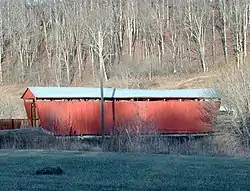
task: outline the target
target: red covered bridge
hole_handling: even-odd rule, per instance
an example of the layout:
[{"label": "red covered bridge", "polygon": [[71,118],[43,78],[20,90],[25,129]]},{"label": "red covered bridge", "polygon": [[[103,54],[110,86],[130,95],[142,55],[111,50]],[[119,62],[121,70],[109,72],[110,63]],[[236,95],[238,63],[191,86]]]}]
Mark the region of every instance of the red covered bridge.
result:
[{"label": "red covered bridge", "polygon": [[[126,89],[104,88],[104,110],[105,133],[109,134],[115,131],[132,130],[143,132],[154,131],[161,133],[172,133],[176,134],[185,133],[207,133],[213,131],[213,123],[217,116],[217,112],[220,106],[220,96],[216,90],[212,89],[192,89],[170,90],[153,90],[131,89]],[[101,96],[99,88],[62,87],[28,87],[22,96],[29,121],[32,127],[40,125],[45,129],[57,135],[101,135],[101,121],[100,100]]]}]

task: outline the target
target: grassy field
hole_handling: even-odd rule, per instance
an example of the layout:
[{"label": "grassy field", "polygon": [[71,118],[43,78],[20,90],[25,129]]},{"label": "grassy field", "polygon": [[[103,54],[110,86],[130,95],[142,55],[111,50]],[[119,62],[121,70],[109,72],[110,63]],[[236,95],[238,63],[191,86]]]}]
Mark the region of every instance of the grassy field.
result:
[{"label": "grassy field", "polygon": [[[104,153],[94,152],[76,152],[60,151],[10,150],[0,150],[0,190],[68,190],[158,190],[234,190],[248,190],[250,185],[250,173],[250,160],[242,158],[227,158],[184,156],[150,155],[140,154]],[[66,173],[62,175],[35,175],[36,170],[50,165],[53,166],[60,166]]]}]

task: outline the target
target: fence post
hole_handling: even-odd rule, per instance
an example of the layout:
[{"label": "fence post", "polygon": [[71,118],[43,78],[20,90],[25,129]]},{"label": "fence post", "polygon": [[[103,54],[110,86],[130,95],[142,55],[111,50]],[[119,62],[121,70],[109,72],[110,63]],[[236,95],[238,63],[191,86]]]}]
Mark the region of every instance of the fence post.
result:
[{"label": "fence post", "polygon": [[14,119],[11,119],[12,129],[14,129]]}]

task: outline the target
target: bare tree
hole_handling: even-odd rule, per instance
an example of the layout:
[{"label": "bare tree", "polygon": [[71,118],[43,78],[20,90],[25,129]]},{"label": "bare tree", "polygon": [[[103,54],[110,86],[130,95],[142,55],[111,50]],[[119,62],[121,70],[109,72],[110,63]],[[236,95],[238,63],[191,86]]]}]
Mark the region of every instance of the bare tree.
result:
[{"label": "bare tree", "polygon": [[189,0],[188,10],[187,11],[188,19],[187,26],[188,26],[191,37],[196,45],[199,58],[202,70],[205,72],[208,70],[206,63],[205,57],[206,43],[206,37],[208,21],[210,18],[208,14],[208,7],[205,0],[200,2],[201,3],[191,1]]},{"label": "bare tree", "polygon": [[0,13],[0,84],[3,83],[3,68],[2,59],[3,61],[2,57],[4,53],[3,54],[4,47],[3,49],[4,44],[3,35],[3,17],[2,12],[1,8],[2,10],[2,6],[1,4]]},{"label": "bare tree", "polygon": [[125,17],[126,1],[122,0],[118,0],[120,1],[112,1],[112,5],[113,21],[115,23],[114,26],[113,43],[114,53],[118,63],[120,63],[122,54],[124,53],[124,47],[125,29],[126,22]]},{"label": "bare tree", "polygon": [[218,28],[221,35],[221,39],[223,46],[223,50],[225,62],[228,63],[228,50],[227,45],[228,47],[227,38],[227,29],[228,13],[228,8],[226,0],[220,0],[219,3],[219,11],[221,23],[222,26],[218,25],[217,24],[217,28]]},{"label": "bare tree", "polygon": [[212,9],[212,51],[213,61],[213,65],[215,65],[216,59],[216,37],[215,22],[215,11],[216,10]]},{"label": "bare tree", "polygon": [[247,55],[247,44],[246,40],[247,38],[248,18],[248,9],[249,3],[247,0],[241,1],[235,0],[231,0],[229,4],[230,14],[230,25],[232,38],[233,42],[234,52],[236,60],[237,65],[238,69],[245,61],[245,59]]},{"label": "bare tree", "polygon": [[249,97],[250,87],[249,80],[250,78],[249,73],[250,75],[248,64],[245,65],[242,65],[242,70],[237,70],[237,66],[231,65],[225,70],[221,71],[221,76],[218,77],[217,83],[218,87],[222,90],[223,96],[223,105],[226,109],[226,114],[228,117],[229,123],[224,126],[228,132],[239,135],[243,139],[250,140],[250,101]]},{"label": "bare tree", "polygon": [[[105,63],[111,54],[109,46],[110,46],[109,40],[111,40],[111,37],[113,33],[114,24],[113,22],[112,11],[112,7],[108,3],[104,5],[98,3],[97,2],[95,6],[92,10],[88,10],[85,22],[86,30],[87,33],[90,38],[88,43],[91,48],[94,52],[98,59],[99,63],[99,67],[103,72],[104,78],[107,82],[108,78],[107,71]],[[95,15],[94,17],[92,16]]]},{"label": "bare tree", "polygon": [[171,11],[172,12],[169,24],[169,26],[166,31],[166,43],[169,44],[169,48],[172,55],[172,61],[171,61],[173,64],[173,73],[177,73],[177,70],[181,71],[180,70],[178,67],[178,53],[180,56],[181,52],[181,42],[183,37],[182,36],[184,25],[183,24],[184,16],[186,15],[183,15],[184,11],[183,12],[181,11],[182,7],[182,2],[178,1],[174,2],[176,3],[173,3]]},{"label": "bare tree", "polygon": [[137,22],[138,16],[138,2],[135,0],[128,0],[126,4],[126,13],[125,17],[126,21],[126,27],[128,43],[128,54],[131,58],[133,55],[134,51],[134,47],[137,36],[138,30],[138,20]]},{"label": "bare tree", "polygon": [[[219,46],[222,46],[223,55],[226,63],[232,58],[236,58],[237,66],[240,67],[246,60],[247,55],[248,27],[250,14],[249,9],[249,1],[230,0],[206,1],[191,0],[181,1],[159,0],[155,1],[149,0],[140,1],[130,0],[106,0],[102,1],[92,0],[83,1],[65,0],[42,1],[12,0],[1,0],[0,25],[0,82],[19,83],[28,82],[33,84],[68,85],[85,82],[84,78],[91,77],[94,81],[97,76],[97,70],[103,69],[105,81],[115,75],[111,70],[121,64],[125,64],[124,68],[129,67],[125,58],[132,62],[141,64],[142,68],[147,68],[147,74],[150,78],[154,75],[167,74],[168,69],[174,73],[180,73],[184,71],[207,71],[212,56],[214,65],[219,58]],[[220,35],[222,45],[218,45],[216,28]],[[139,53],[136,58],[134,52]]]}]

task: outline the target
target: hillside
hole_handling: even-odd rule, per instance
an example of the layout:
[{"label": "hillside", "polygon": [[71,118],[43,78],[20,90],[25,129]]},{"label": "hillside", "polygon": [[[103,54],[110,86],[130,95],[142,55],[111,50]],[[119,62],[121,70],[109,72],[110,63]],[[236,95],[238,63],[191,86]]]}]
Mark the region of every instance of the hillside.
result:
[{"label": "hillside", "polygon": [[239,68],[241,64],[245,64],[249,46],[248,42],[249,22],[249,1],[223,0],[219,1],[197,0],[173,1],[169,0],[161,1],[153,1],[149,0],[141,1],[120,1],[103,1],[91,0],[88,4],[81,0],[57,0],[53,1],[15,0],[4,1],[1,8],[0,23],[0,84],[60,85],[66,86],[75,85],[87,85],[94,82],[99,78],[100,70],[102,70],[105,81],[112,79],[118,81],[129,87],[134,85],[126,82],[130,79],[149,80],[155,77],[167,77],[210,72],[222,65],[227,66],[231,63]]}]

